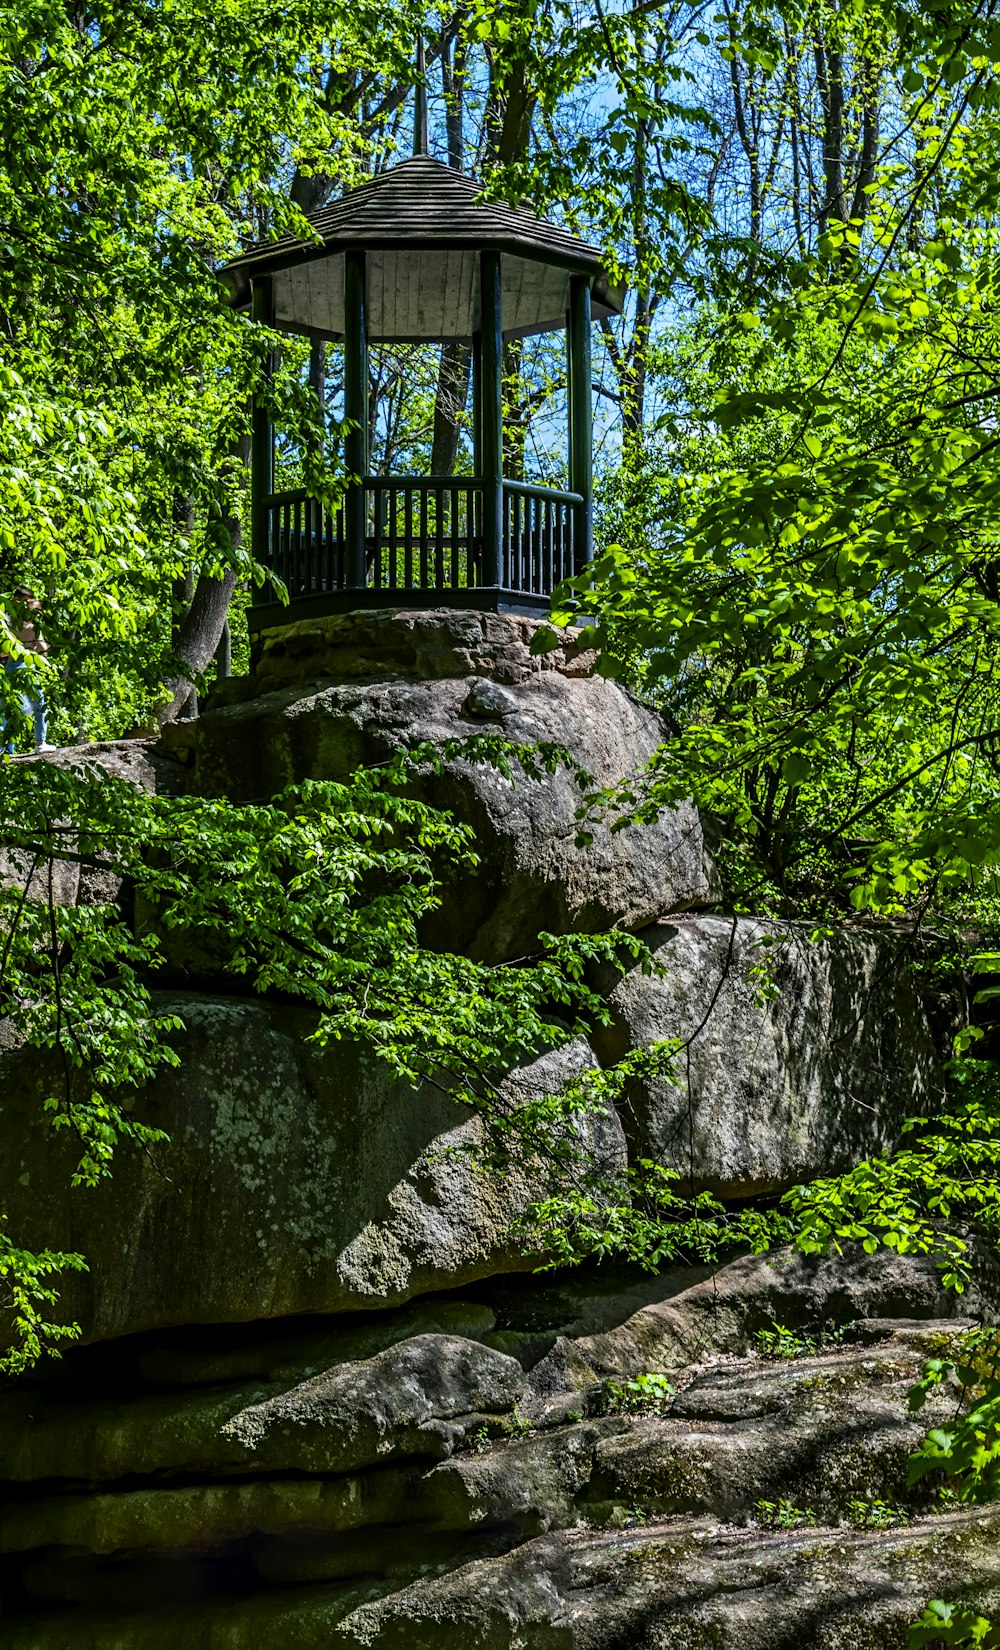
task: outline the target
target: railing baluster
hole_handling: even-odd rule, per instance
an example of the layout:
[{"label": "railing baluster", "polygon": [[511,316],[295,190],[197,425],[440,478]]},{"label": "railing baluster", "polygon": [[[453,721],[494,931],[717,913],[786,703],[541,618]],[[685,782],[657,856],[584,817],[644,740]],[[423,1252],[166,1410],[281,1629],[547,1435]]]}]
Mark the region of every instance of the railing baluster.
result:
[{"label": "railing baluster", "polygon": [[428,532],[428,497],[426,489],[420,489],[418,494],[419,500],[419,532],[418,536],[420,567],[420,586],[425,589],[429,587]]},{"label": "railing baluster", "polygon": [[564,562],[564,577],[572,576],[575,570],[577,531],[577,513],[575,507],[570,507],[567,511],[567,545]]},{"label": "railing baluster", "polygon": [[540,515],[540,503],[536,496],[528,500],[528,529],[525,548],[526,555],[523,590],[529,592],[534,590],[538,532]]},{"label": "railing baluster", "polygon": [[392,577],[391,559],[388,543],[388,513],[391,485],[382,485],[378,488],[376,507],[376,526],[378,546],[378,559],[381,572],[381,583],[383,588],[391,589]]},{"label": "railing baluster", "polygon": [[390,588],[397,589],[398,579],[397,555],[398,549],[398,501],[399,491],[398,486],[393,485],[389,492],[388,550],[390,577]]},{"label": "railing baluster", "polygon": [[433,492],[434,514],[434,573],[435,583],[438,588],[444,588],[444,510],[446,489],[437,485]]},{"label": "railing baluster", "polygon": [[365,492],[370,499],[372,552],[371,559],[371,574],[370,583],[376,589],[383,587],[382,542],[381,524],[382,518],[382,488],[377,482]]},{"label": "railing baluster", "polygon": [[403,496],[404,516],[404,583],[407,588],[413,588],[413,495],[412,490],[408,485],[404,490]]},{"label": "railing baluster", "polygon": [[460,504],[462,496],[462,490],[457,486],[453,486],[450,490],[450,518],[451,540],[450,571],[450,587],[457,590],[460,586],[459,555]]},{"label": "railing baluster", "polygon": [[503,558],[503,583],[509,589],[513,589],[513,568],[515,568],[515,544],[517,544],[518,516],[518,493],[510,493],[510,520],[508,520],[507,541]]}]

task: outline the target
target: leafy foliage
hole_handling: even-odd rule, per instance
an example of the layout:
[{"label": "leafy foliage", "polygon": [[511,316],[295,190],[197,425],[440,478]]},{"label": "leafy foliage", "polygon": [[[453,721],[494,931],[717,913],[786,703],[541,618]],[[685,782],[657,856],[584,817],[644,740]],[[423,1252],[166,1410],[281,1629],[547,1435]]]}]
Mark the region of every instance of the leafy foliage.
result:
[{"label": "leafy foliage", "polygon": [[775,1502],[765,1499],[758,1500],[754,1507],[754,1514],[760,1524],[769,1529],[790,1530],[815,1526],[817,1522],[817,1514],[811,1509],[797,1508],[788,1498],[781,1498]]},{"label": "leafy foliage", "polygon": [[839,1344],[843,1336],[843,1329],[819,1329],[815,1334],[804,1331],[800,1333],[772,1320],[771,1328],[758,1330],[754,1336],[754,1343],[758,1351],[763,1357],[776,1361],[786,1361],[812,1355],[820,1351]]},{"label": "leafy foliage", "polygon": [[623,1413],[628,1414],[663,1414],[667,1412],[675,1394],[675,1388],[666,1375],[653,1372],[641,1372],[631,1379],[620,1379],[610,1378],[603,1383],[598,1402],[599,1412],[603,1414]]},{"label": "leafy foliage", "polygon": [[952,1490],[960,1502],[980,1503],[1000,1500],[1000,1333],[995,1329],[985,1329],[963,1336],[955,1357],[935,1358],[927,1362],[922,1380],[910,1391],[910,1408],[917,1412],[941,1386],[955,1381],[960,1389],[959,1411],[953,1424],[933,1429],[911,1460],[910,1482],[916,1482],[929,1473],[945,1473],[952,1481]]},{"label": "leafy foliage", "polygon": [[909,1119],[903,1129],[910,1142],[888,1158],[867,1159],[843,1175],[793,1189],[782,1201],[801,1253],[840,1253],[843,1243],[858,1243],[867,1254],[883,1246],[904,1254],[932,1255],[946,1287],[963,1293],[973,1268],[972,1233],[995,1246],[1000,1232],[1000,1200],[997,1195],[997,1165],[1000,1161],[1000,1075],[992,1062],[967,1060],[954,1063],[950,1103],[939,1117]]},{"label": "leafy foliage", "polygon": [[977,1613],[941,1600],[934,1600],[926,1608],[920,1619],[909,1631],[909,1650],[919,1650],[927,1644],[956,1647],[956,1650],[972,1650],[978,1646],[988,1647],[1000,1644],[1000,1629],[994,1628],[991,1622]]}]

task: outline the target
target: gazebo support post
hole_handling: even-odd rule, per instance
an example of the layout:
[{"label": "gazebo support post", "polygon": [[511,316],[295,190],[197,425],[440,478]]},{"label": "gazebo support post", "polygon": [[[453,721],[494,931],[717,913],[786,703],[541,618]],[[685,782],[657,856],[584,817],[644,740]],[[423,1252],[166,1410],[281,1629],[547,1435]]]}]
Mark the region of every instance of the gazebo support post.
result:
[{"label": "gazebo support post", "polygon": [[[266,357],[260,390],[253,400],[251,423],[251,546],[254,560],[265,565],[269,558],[269,500],[273,490],[274,449],[272,424],[267,402],[273,368],[273,355],[269,351]],[[273,297],[271,280],[265,277],[255,280],[252,292],[252,320],[268,326],[273,320]]]},{"label": "gazebo support post", "polygon": [[483,555],[480,582],[482,586],[496,588],[503,584],[502,413],[502,330],[501,257],[498,252],[485,250],[480,253],[481,329],[478,356],[478,427],[480,435],[480,451],[477,463],[483,486],[483,510],[482,533]]},{"label": "gazebo support post", "polygon": [[348,588],[363,589],[366,585],[366,516],[364,478],[367,473],[368,421],[368,374],[365,252],[351,248],[345,252],[344,288],[344,409],[348,425],[344,444],[345,464],[350,477],[344,498],[345,582]]},{"label": "gazebo support post", "polygon": [[578,507],[575,541],[575,571],[593,561],[593,481],[591,314],[590,283],[586,276],[572,276],[570,282],[570,299],[567,320],[569,386],[569,488],[583,497]]},{"label": "gazebo support post", "polygon": [[471,426],[473,457],[473,472],[478,477],[482,476],[482,335],[478,331],[473,335],[471,357]]}]

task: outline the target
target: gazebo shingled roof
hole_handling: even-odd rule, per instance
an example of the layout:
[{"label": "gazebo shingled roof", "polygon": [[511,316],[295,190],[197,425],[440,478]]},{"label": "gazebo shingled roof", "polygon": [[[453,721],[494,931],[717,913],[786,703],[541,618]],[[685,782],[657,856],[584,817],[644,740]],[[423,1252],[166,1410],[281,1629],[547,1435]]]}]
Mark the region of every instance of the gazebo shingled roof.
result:
[{"label": "gazebo shingled roof", "polygon": [[621,300],[604,271],[599,252],[576,236],[524,209],[482,199],[478,182],[422,154],[400,164],[308,216],[321,242],[288,237],[251,247],[220,272],[238,308],[249,303],[251,281],[266,274],[272,279],[274,321],[280,328],[338,339],[344,334],[344,259],[336,254],[364,247],[368,270],[368,336],[371,341],[472,338],[481,325],[478,256],[485,249],[502,254],[503,335],[517,337],[564,327],[572,275],[589,277],[594,317],[619,313]]}]

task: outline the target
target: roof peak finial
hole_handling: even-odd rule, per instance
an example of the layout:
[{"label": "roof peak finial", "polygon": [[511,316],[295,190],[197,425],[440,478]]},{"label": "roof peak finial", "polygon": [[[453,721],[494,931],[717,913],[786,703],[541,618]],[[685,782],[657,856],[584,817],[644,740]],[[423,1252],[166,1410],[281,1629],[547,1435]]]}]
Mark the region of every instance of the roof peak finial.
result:
[{"label": "roof peak finial", "polygon": [[425,73],[426,69],[423,31],[418,31],[416,41],[416,71],[414,109],[413,154],[414,158],[429,155],[428,114]]}]

